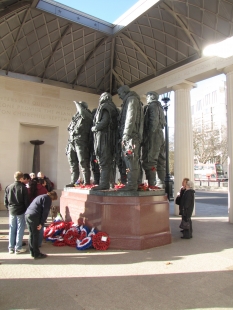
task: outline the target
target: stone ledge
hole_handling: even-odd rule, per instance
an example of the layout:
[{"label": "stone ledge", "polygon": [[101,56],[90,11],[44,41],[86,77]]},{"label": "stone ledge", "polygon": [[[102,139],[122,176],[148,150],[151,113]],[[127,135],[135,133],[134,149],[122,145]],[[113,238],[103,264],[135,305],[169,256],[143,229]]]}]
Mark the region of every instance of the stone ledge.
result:
[{"label": "stone ledge", "polygon": [[66,192],[72,192],[81,194],[85,194],[99,196],[108,196],[127,197],[138,197],[157,196],[161,196],[165,195],[165,191],[164,189],[160,189],[145,191],[128,191],[108,190],[97,190],[93,191],[88,189],[79,189],[75,187],[65,187],[64,190]]}]

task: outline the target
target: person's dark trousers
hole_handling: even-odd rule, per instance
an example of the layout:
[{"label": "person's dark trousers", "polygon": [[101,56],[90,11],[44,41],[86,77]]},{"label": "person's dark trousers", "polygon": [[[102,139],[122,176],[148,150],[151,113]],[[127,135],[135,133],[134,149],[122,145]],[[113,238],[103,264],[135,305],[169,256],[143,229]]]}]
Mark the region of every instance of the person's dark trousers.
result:
[{"label": "person's dark trousers", "polygon": [[42,245],[43,239],[44,230],[44,227],[43,225],[40,231],[39,229],[39,247],[43,246]]},{"label": "person's dark trousers", "polygon": [[29,241],[28,243],[30,252],[33,257],[36,257],[40,255],[39,244],[40,232],[37,228],[38,225],[39,227],[39,221],[37,217],[33,217],[32,215],[28,214],[24,217],[26,217],[26,221],[29,232]]},{"label": "person's dark trousers", "polygon": [[192,222],[190,218],[189,220],[190,226],[189,230],[184,230],[183,235],[184,238],[187,239],[192,238],[192,230],[193,232],[192,227]]}]

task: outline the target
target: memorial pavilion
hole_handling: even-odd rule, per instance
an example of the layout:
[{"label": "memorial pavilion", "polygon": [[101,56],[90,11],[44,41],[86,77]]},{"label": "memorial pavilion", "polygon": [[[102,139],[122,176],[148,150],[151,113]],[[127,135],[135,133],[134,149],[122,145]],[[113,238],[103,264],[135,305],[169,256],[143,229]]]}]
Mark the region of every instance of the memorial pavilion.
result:
[{"label": "memorial pavilion", "polygon": [[[174,193],[178,191],[183,177],[193,178],[193,153],[190,91],[199,81],[222,73],[226,74],[227,98],[228,152],[229,157],[228,168],[229,187],[228,191],[229,211],[229,222],[233,224],[233,195],[231,190],[233,179],[233,146],[232,142],[233,122],[233,57],[228,55],[224,58],[217,56],[203,56],[203,49],[209,44],[217,43],[233,36],[233,2],[228,0],[174,0],[148,0],[140,1],[118,20],[118,24],[114,25],[50,0],[0,0],[0,32],[1,36],[0,53],[0,133],[1,145],[0,152],[1,164],[0,169],[1,173],[0,180],[2,189],[12,182],[14,172],[18,170],[30,173],[32,165],[33,146],[29,141],[34,140],[45,141],[41,148],[41,170],[54,182],[58,195],[71,178],[65,152],[68,135],[67,126],[76,110],[72,100],[81,100],[87,102],[90,109],[97,107],[100,94],[108,90],[113,96],[113,100],[118,107],[121,103],[115,91],[122,85],[126,84],[139,94],[145,104],[145,93],[152,90],[162,94],[174,90],[174,116],[175,176]],[[5,209],[2,203],[4,191],[0,192],[0,209]],[[175,214],[179,215],[176,207]]]}]

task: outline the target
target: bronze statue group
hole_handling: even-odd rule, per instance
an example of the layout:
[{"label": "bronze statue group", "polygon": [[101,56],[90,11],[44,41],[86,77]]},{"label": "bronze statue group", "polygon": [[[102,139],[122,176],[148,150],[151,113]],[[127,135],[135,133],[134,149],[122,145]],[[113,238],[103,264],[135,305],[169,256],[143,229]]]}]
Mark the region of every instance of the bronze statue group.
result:
[{"label": "bronze statue group", "polygon": [[[66,153],[70,168],[71,176],[71,182],[67,186],[74,186],[77,181],[80,177],[80,168],[82,172],[84,185],[90,185],[91,172],[90,165],[91,164],[94,178],[94,182],[97,186],[92,187],[92,190],[108,190],[110,187],[114,187],[116,175],[116,168],[117,166],[121,177],[121,183],[125,185],[118,190],[127,191],[138,190],[138,185],[142,183],[143,169],[148,183],[149,188],[163,187],[165,176],[165,144],[163,131],[165,124],[165,119],[162,104],[158,101],[159,95],[153,91],[146,93],[147,103],[144,107],[138,94],[130,89],[127,85],[123,85],[117,91],[119,96],[122,101],[121,109],[118,109],[113,102],[111,94],[106,92],[100,95],[98,108],[91,112],[88,108],[87,103],[74,101],[77,111],[73,117],[68,127],[69,137]],[[157,184],[156,181],[156,171],[157,173]]]}]

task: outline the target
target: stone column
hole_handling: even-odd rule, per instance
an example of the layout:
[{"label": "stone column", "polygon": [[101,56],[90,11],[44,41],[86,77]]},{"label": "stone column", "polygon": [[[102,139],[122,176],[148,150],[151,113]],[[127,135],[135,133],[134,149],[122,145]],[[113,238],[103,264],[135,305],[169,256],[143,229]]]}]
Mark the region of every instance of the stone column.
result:
[{"label": "stone column", "polygon": [[232,141],[233,121],[232,123],[233,117],[233,65],[229,66],[224,69],[224,73],[226,74],[226,86],[227,91],[226,95],[227,105],[227,133],[228,155],[228,202],[229,218],[229,222],[233,224],[233,194],[232,190],[233,174],[233,145]]},{"label": "stone column", "polygon": [[30,143],[34,145],[34,152],[33,159],[32,172],[34,172],[37,177],[37,174],[40,170],[40,144],[41,146],[44,142],[45,141],[37,140],[31,140]]},{"label": "stone column", "polygon": [[[195,84],[185,83],[181,83],[181,84],[173,86],[173,89],[175,93],[174,102],[175,106],[174,107],[174,198],[176,197],[177,193],[180,189],[182,182],[183,178],[186,177],[193,181],[194,181],[194,163],[193,140],[193,134],[191,114],[191,100],[190,91]],[[179,206],[175,204],[174,200],[174,214],[179,216]]]}]

